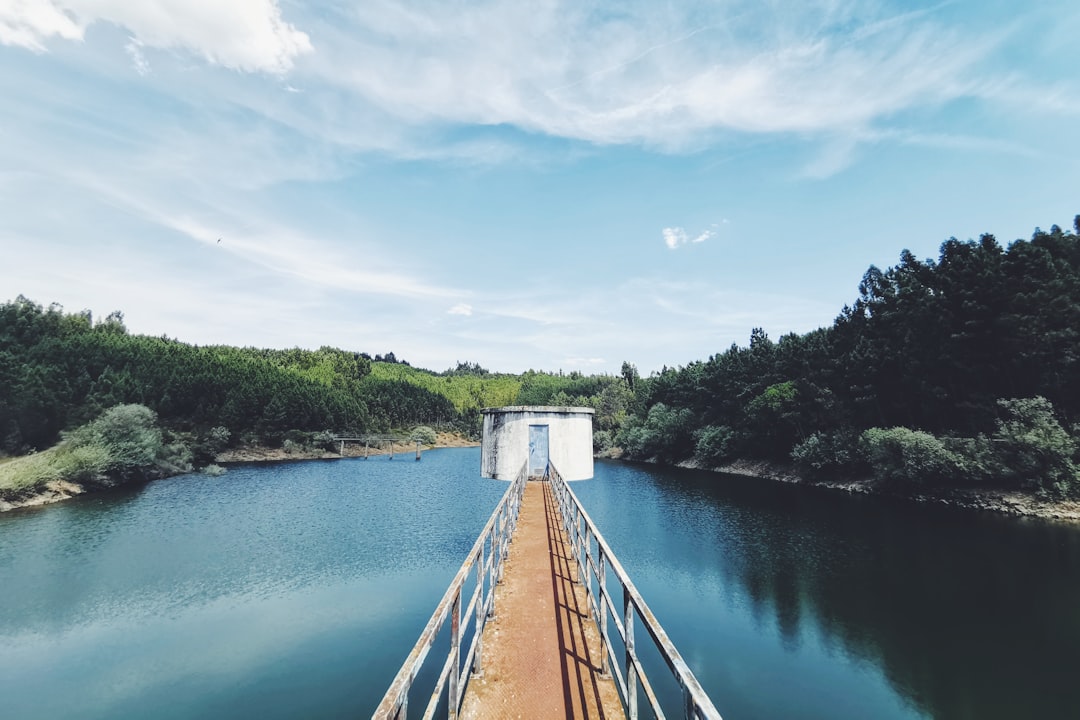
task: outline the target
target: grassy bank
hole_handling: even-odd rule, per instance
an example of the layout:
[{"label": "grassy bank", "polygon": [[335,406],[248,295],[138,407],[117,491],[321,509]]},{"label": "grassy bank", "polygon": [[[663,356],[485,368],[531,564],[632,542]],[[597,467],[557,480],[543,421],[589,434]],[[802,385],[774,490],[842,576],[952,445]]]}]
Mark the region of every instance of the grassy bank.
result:
[{"label": "grassy bank", "polygon": [[65,435],[59,444],[45,451],[8,460],[0,465],[0,501],[12,504],[55,488],[59,482],[81,487],[109,487],[129,482],[146,480],[192,470],[192,453],[183,442],[169,440],[158,426],[156,415],[146,407],[139,405],[119,405],[102,413],[100,417]]},{"label": "grassy bank", "polygon": [[[59,444],[45,451],[14,458],[0,458],[0,511],[51,503],[100,488],[155,479],[193,471],[193,460],[203,467],[202,472],[217,474],[225,471],[210,461],[226,463],[340,458],[337,445],[326,440],[325,433],[301,433],[295,430],[278,448],[262,444],[243,444],[226,448],[224,435],[213,448],[201,444],[194,453],[186,443],[159,428],[154,413],[141,405],[122,405],[110,409],[95,421],[66,434]],[[414,452],[418,440],[422,449],[472,446],[479,443],[460,433],[442,432],[421,426],[397,433],[395,451],[403,456]],[[361,456],[366,452],[362,444],[346,444],[345,457]],[[372,456],[386,453],[390,449],[373,446],[366,450]]]}]

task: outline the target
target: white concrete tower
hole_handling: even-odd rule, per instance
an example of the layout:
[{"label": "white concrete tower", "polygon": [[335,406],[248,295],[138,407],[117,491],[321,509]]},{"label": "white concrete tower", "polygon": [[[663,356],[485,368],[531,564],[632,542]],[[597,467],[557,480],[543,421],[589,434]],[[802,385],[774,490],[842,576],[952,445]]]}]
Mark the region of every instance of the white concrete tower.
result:
[{"label": "white concrete tower", "polygon": [[515,478],[523,465],[528,461],[530,477],[544,476],[549,464],[555,467],[563,478],[568,481],[593,478],[593,452],[592,431],[593,409],[581,407],[526,406],[510,406],[483,409],[483,430],[481,471],[482,477],[511,481]]}]

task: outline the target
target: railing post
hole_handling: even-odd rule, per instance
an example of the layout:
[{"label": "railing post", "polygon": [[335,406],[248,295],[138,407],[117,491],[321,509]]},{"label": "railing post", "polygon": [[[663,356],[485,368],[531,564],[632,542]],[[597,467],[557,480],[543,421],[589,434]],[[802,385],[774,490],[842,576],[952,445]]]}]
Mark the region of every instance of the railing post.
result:
[{"label": "railing post", "polygon": [[578,584],[582,583],[581,553],[580,540],[580,526],[581,520],[580,509],[575,508],[573,522],[571,527],[567,528],[567,532],[570,537],[571,543],[571,547],[575,561],[578,566],[578,573],[573,583]]},{"label": "railing post", "polygon": [[497,522],[493,525],[489,541],[489,553],[488,584],[490,595],[490,606],[488,612],[488,620],[495,618],[495,604],[494,600],[496,580],[496,563],[498,548],[498,527]]},{"label": "railing post", "polygon": [[455,594],[451,610],[451,655],[453,659],[450,670],[448,686],[448,716],[450,720],[456,720],[458,716],[458,701],[460,666],[460,627],[461,605],[461,590],[460,586]]},{"label": "railing post", "polygon": [[586,592],[586,608],[591,617],[592,612],[593,600],[594,600],[591,585],[591,580],[589,576],[590,571],[591,549],[591,531],[587,524],[585,527],[584,550],[584,564],[580,569]]},{"label": "railing post", "polygon": [[608,655],[609,642],[608,615],[605,604],[607,596],[606,581],[606,557],[602,548],[598,546],[598,612],[600,617],[596,619],[600,623],[601,639],[601,675],[606,678],[610,676],[610,663]]},{"label": "railing post", "polygon": [[625,672],[627,692],[627,712],[629,720],[637,720],[637,670],[633,662],[635,650],[634,631],[634,610],[629,589],[624,586],[623,591],[624,622],[625,636]]},{"label": "railing post", "polygon": [[484,552],[483,543],[481,543],[477,558],[477,571],[476,575],[477,589],[477,602],[475,612],[475,623],[474,632],[476,640],[476,649],[473,662],[472,672],[474,676],[479,677],[483,676],[482,655],[482,639],[485,615],[484,578],[483,566]]},{"label": "railing post", "polygon": [[513,514],[511,508],[506,508],[504,511],[502,527],[501,548],[499,576],[500,583],[502,581],[504,566],[506,560],[508,556],[509,546],[512,541],[512,536]]}]

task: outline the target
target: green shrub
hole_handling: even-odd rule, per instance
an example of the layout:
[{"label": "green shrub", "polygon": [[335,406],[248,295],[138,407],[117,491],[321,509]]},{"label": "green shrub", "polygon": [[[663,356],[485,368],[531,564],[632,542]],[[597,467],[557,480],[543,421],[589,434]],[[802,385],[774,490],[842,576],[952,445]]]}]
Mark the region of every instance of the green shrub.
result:
[{"label": "green shrub", "polygon": [[223,426],[215,426],[210,429],[207,434],[207,442],[209,442],[215,451],[219,451],[228,446],[232,434],[229,429]]},{"label": "green shrub", "polygon": [[410,435],[410,440],[414,442],[418,442],[424,445],[434,445],[437,441],[437,435],[435,430],[427,426],[416,426]]},{"label": "green shrub", "polygon": [[313,447],[317,447],[323,450],[334,451],[338,449],[334,443],[335,434],[329,430],[323,430],[312,435],[311,442]]},{"label": "green shrub", "polygon": [[728,426],[709,425],[699,429],[694,433],[695,441],[695,456],[702,465],[710,467],[718,466],[732,459],[735,444],[735,432]]},{"label": "green shrub", "polygon": [[957,473],[953,479],[957,483],[978,487],[1001,487],[1003,474],[1000,457],[996,454],[990,439],[981,434],[973,438],[941,438],[943,445],[952,453],[957,464]]},{"label": "green shrub", "polygon": [[611,432],[607,430],[596,430],[593,434],[593,448],[594,452],[603,452],[608,450],[614,446],[614,439]]},{"label": "green shrub", "polygon": [[886,483],[910,487],[917,487],[937,484],[944,480],[951,480],[963,474],[963,464],[940,440],[930,433],[898,427],[888,429],[871,428],[863,432],[860,438],[860,450],[867,461],[875,478]]},{"label": "green shrub", "polygon": [[1002,477],[1009,484],[1016,487],[1035,490],[1053,497],[1074,496],[1080,494],[1080,480],[1074,458],[1077,453],[1077,443],[1055,418],[1051,403],[1043,397],[1021,399],[999,400],[998,405],[1003,415],[997,422],[997,427],[993,437],[993,448],[1000,463]]},{"label": "green shrub", "polygon": [[800,474],[807,479],[814,480],[849,477],[859,466],[858,441],[850,432],[841,432],[833,433],[815,432],[792,449],[791,458]]},{"label": "green shrub", "polygon": [[639,459],[655,458],[661,461],[669,461],[681,459],[691,455],[694,448],[694,440],[692,432],[692,414],[688,409],[671,408],[662,403],[656,403],[649,410],[644,422],[632,422],[618,434],[619,444],[629,457]]},{"label": "green shrub", "polygon": [[96,447],[104,449],[108,456],[108,465],[106,469],[106,484],[136,478],[144,478],[161,474],[157,462],[162,455],[163,441],[161,430],[157,426],[155,413],[142,404],[117,405],[107,410],[97,419],[66,435],[65,439],[72,448],[83,447]]},{"label": "green shrub", "polygon": [[61,479],[80,484],[87,484],[100,483],[111,464],[108,451],[103,447],[96,445],[73,446],[61,445],[52,452],[52,465]]}]

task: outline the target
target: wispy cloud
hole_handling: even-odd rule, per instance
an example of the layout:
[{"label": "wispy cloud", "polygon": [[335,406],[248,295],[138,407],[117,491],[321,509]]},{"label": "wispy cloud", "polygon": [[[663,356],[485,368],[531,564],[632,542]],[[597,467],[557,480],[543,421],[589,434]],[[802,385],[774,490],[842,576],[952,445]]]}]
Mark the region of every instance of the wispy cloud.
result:
[{"label": "wispy cloud", "polygon": [[606,364],[605,358],[593,357],[571,357],[564,360],[567,367],[593,367]]},{"label": "wispy cloud", "polygon": [[142,43],[136,38],[132,37],[125,46],[125,50],[131,58],[135,69],[138,74],[142,76],[148,75],[150,71],[150,65],[145,56],[142,50]]},{"label": "wispy cloud", "polygon": [[457,303],[447,310],[447,314],[469,316],[473,315],[473,308],[470,304],[464,303]]},{"label": "wispy cloud", "polygon": [[1001,43],[996,37],[964,41],[959,31],[935,22],[933,12],[890,14],[869,3],[823,2],[769,4],[741,3],[676,10],[645,5],[629,6],[610,16],[582,11],[575,3],[549,2],[527,8],[511,1],[469,7],[428,5],[423,12],[393,0],[359,7],[354,16],[366,32],[348,32],[348,43],[331,32],[318,33],[326,42],[312,68],[333,83],[343,85],[381,111],[414,123],[507,124],[552,135],[601,143],[640,143],[673,148],[693,144],[714,131],[828,133],[872,125],[905,109],[933,105],[973,94],[978,65]]},{"label": "wispy cloud", "polygon": [[[682,227],[670,227],[668,228],[663,228],[661,232],[665,244],[669,249],[674,250],[686,244],[696,244],[704,242],[716,235],[715,230],[709,229],[691,237]],[[714,223],[713,227],[717,227]]]}]

